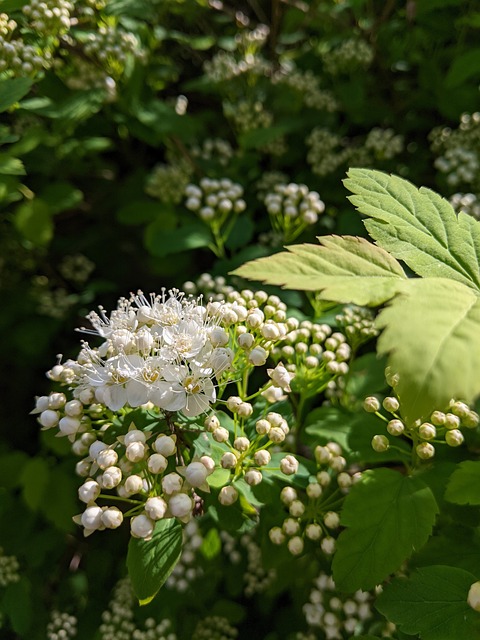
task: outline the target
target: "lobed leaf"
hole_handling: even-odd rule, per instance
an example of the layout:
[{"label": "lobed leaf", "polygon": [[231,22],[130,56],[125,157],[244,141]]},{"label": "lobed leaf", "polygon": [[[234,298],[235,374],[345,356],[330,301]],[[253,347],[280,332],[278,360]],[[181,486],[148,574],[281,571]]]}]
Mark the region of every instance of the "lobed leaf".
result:
[{"label": "lobed leaf", "polygon": [[450,502],[462,505],[480,505],[480,461],[473,461],[467,460],[460,463],[449,479],[445,494],[445,498]]},{"label": "lobed leaf", "polygon": [[127,557],[127,568],[134,592],[139,601],[140,605],[145,605],[151,602],[161,587],[167,579],[180,558],[182,547],[182,527],[174,517],[157,521],[152,538],[147,540],[131,538],[129,543]]},{"label": "lobed leaf", "polygon": [[368,590],[380,583],[400,567],[405,560],[416,550],[423,546],[431,534],[438,508],[431,490],[417,477],[409,477],[386,468],[365,471],[361,482],[353,487],[345,501],[341,516],[341,524],[347,528],[340,534],[332,566],[335,584],[342,591],[352,592],[358,589]]},{"label": "lobed leaf", "polygon": [[353,236],[326,236],[318,238],[320,245],[304,244],[287,247],[287,251],[249,262],[232,272],[235,275],[254,280],[260,280],[268,284],[281,285],[288,289],[319,291],[323,299],[346,303],[352,302],[359,305],[379,305],[393,297],[407,277],[399,263],[385,251],[362,238]]},{"label": "lobed leaf", "polygon": [[378,353],[388,355],[388,363],[394,372],[399,373],[399,382],[396,390],[401,400],[403,417],[409,422],[427,416],[435,409],[443,409],[452,397],[471,402],[480,392],[480,298],[468,287],[458,282],[442,278],[410,279],[401,295],[397,296],[377,317],[377,326],[383,330],[378,340]]},{"label": "lobed leaf", "polygon": [[424,187],[418,189],[406,180],[374,170],[360,169],[351,169],[344,184],[354,195],[348,198],[367,218],[364,225],[377,244],[398,259],[402,260],[417,274],[424,277],[440,277],[452,279],[480,291],[480,223],[464,213],[456,214],[452,206],[439,195]]},{"label": "lobed leaf", "polygon": [[409,578],[396,578],[385,589],[376,602],[377,609],[391,621],[395,623],[406,634],[419,634],[422,640],[457,640],[461,638],[479,638],[480,624],[480,616],[467,604],[467,597],[470,586],[478,580],[473,574],[462,569],[448,566],[430,566],[416,570]]}]

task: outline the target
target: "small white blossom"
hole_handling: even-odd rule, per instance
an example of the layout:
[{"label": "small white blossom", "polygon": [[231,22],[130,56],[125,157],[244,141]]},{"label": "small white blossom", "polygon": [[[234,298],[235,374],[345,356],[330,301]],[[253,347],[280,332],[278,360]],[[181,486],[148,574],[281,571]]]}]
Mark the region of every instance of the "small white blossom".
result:
[{"label": "small white blossom", "polygon": [[220,491],[218,498],[220,503],[225,506],[229,506],[233,504],[238,498],[238,493],[236,489],[232,486],[224,486]]},{"label": "small white blossom", "polygon": [[143,514],[136,516],[132,517],[130,522],[131,530],[131,535],[136,538],[146,539],[150,539],[152,536],[155,524],[154,521],[145,514]]},{"label": "small white blossom", "polygon": [[168,465],[168,460],[160,453],[157,453],[150,455],[147,461],[147,466],[149,470],[152,474],[158,474],[163,473],[166,469]]},{"label": "small white blossom", "polygon": [[101,519],[104,526],[109,529],[113,529],[118,528],[122,524],[123,520],[123,515],[121,511],[116,507],[108,507],[102,514]]},{"label": "small white blossom", "polygon": [[170,511],[172,515],[182,520],[190,517],[193,509],[194,504],[192,499],[187,495],[183,493],[179,493],[170,498],[168,505]]},{"label": "small white blossom", "polygon": [[[287,475],[291,475],[297,473],[299,464],[296,458],[291,455],[286,455],[280,462],[280,468],[283,473]],[[271,438],[271,429],[269,436]]]},{"label": "small white blossom", "polygon": [[163,498],[159,497],[151,497],[147,499],[144,507],[148,517],[155,521],[160,519],[164,517],[167,510],[167,503]]},{"label": "small white blossom", "polygon": [[291,391],[290,382],[294,379],[294,374],[288,371],[282,363],[280,363],[273,369],[267,369],[267,373],[272,380],[275,386],[279,387],[285,391],[289,392]]},{"label": "small white blossom", "polygon": [[171,495],[181,490],[183,484],[183,480],[181,476],[174,472],[172,472],[162,478],[162,482],[161,480],[163,490],[167,495]]}]

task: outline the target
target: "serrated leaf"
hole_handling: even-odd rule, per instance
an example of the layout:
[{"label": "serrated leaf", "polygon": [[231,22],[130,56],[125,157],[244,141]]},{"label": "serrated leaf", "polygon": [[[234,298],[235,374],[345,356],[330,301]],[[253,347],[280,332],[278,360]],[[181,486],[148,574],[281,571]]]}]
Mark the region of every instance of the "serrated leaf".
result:
[{"label": "serrated leaf", "polygon": [[341,522],[346,528],[339,536],[332,566],[335,584],[342,591],[352,592],[358,589],[368,590],[380,583],[400,567],[405,560],[417,549],[423,546],[431,534],[438,508],[431,490],[417,477],[410,477],[386,468],[365,471],[361,482],[355,485],[346,498],[341,515]]},{"label": "serrated leaf", "polygon": [[390,299],[399,289],[406,277],[399,263],[385,251],[362,238],[351,236],[326,236],[318,238],[320,245],[304,244],[287,247],[288,251],[249,262],[232,272],[235,275],[272,284],[283,286],[288,289],[319,291],[323,299],[346,303],[352,302],[359,305],[378,305]]},{"label": "serrated leaf", "polygon": [[478,580],[473,574],[462,569],[446,566],[432,566],[418,569],[408,578],[396,578],[385,589],[376,602],[376,608],[391,621],[398,625],[401,631],[408,634],[420,634],[421,640],[458,640],[462,638],[477,638],[480,628],[480,616],[467,604],[467,597],[470,586]]},{"label": "serrated leaf", "polygon": [[0,82],[0,112],[4,111],[17,102],[27,94],[33,84],[33,80],[29,78],[9,78]]},{"label": "serrated leaf", "polygon": [[467,460],[459,464],[457,468],[450,477],[446,490],[445,495],[446,500],[453,503],[463,505],[480,505],[480,462]]},{"label": "serrated leaf", "polygon": [[157,521],[151,540],[131,538],[129,543],[127,557],[127,568],[134,592],[139,601],[140,605],[145,605],[151,602],[170,574],[180,558],[182,547],[182,527],[174,517]]},{"label": "serrated leaf", "polygon": [[369,216],[364,225],[373,239],[394,257],[403,261],[417,274],[424,277],[441,277],[450,278],[476,289],[480,290],[480,223],[464,213],[456,214],[452,206],[439,195],[423,187],[419,189],[406,180],[374,170],[360,169],[351,169],[344,184],[354,195],[348,198],[362,214]]},{"label": "serrated leaf", "polygon": [[379,353],[388,355],[388,363],[394,372],[399,373],[399,382],[396,390],[401,400],[403,418],[409,421],[428,416],[435,409],[443,410],[451,398],[460,398],[467,402],[473,401],[480,391],[480,298],[468,287],[454,281],[442,278],[410,279],[403,293],[395,298],[377,317],[377,326],[384,329],[378,340],[377,347]]}]

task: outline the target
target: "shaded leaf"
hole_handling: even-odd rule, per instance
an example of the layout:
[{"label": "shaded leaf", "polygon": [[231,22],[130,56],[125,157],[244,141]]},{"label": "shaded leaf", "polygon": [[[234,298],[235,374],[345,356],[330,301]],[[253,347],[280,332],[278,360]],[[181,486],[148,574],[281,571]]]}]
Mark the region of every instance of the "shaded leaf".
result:
[{"label": "shaded leaf", "polygon": [[480,271],[479,267],[480,245],[480,223],[464,213],[456,214],[452,206],[439,195],[423,187],[419,189],[406,180],[377,171],[364,169],[351,169],[348,173],[349,178],[344,181],[345,186],[355,194],[348,198],[367,219],[364,224],[371,237],[384,249],[396,258],[402,260],[417,274],[424,277],[442,277],[454,279],[476,290],[480,289]]},{"label": "shaded leaf", "polygon": [[55,214],[73,208],[83,200],[83,193],[71,184],[67,182],[55,182],[55,183],[47,185],[40,194],[40,198],[48,205],[52,214]]},{"label": "shaded leaf", "polygon": [[430,566],[416,570],[409,578],[396,578],[384,590],[377,600],[376,605],[377,609],[404,632],[408,634],[420,634],[421,640],[459,640],[459,638],[477,638],[480,630],[480,616],[467,604],[467,597],[470,586],[478,579],[472,574],[462,569],[448,566]]},{"label": "shaded leaf", "polygon": [[466,402],[472,401],[480,391],[480,298],[469,288],[457,282],[441,278],[410,279],[404,292],[392,301],[377,317],[377,326],[384,329],[378,340],[378,353],[388,355],[388,363],[394,372],[399,373],[399,382],[396,390],[401,400],[403,417],[409,421],[424,417],[436,409],[442,410],[452,397],[461,398]]},{"label": "shaded leaf", "polygon": [[127,556],[127,568],[134,592],[139,601],[140,605],[148,604],[156,595],[170,574],[180,558],[182,547],[182,527],[174,517],[157,521],[151,541],[131,537],[129,544]]},{"label": "shaded leaf", "polygon": [[34,511],[39,510],[42,506],[46,494],[46,490],[49,480],[49,468],[45,460],[38,458],[32,458],[24,465],[20,480],[22,485],[22,495],[27,505]]},{"label": "shaded leaf", "polygon": [[15,632],[24,637],[31,625],[32,619],[32,606],[31,587],[30,583],[26,578],[22,577],[18,582],[11,584],[6,588],[0,604],[1,611],[9,617],[12,628]]},{"label": "shaded leaf", "polygon": [[476,77],[480,79],[480,48],[472,48],[454,59],[449,69],[445,78],[445,89],[452,89],[465,82]]},{"label": "shaded leaf", "polygon": [[[0,112],[4,111],[17,102],[27,94],[33,84],[33,80],[29,78],[11,78],[0,81]],[[1,11],[7,11],[2,6]]]},{"label": "shaded leaf", "polygon": [[157,257],[162,257],[183,251],[204,247],[208,246],[212,239],[209,229],[201,223],[191,223],[175,229],[165,229],[162,225],[160,221],[155,221],[152,225],[146,237],[146,241],[147,247],[151,254]]},{"label": "shaded leaf", "polygon": [[480,505],[480,461],[472,461],[468,460],[460,463],[449,479],[445,494],[445,498],[452,503],[463,505]]},{"label": "shaded leaf", "polygon": [[40,246],[48,244],[52,238],[54,229],[52,220],[51,211],[47,204],[38,198],[32,200],[26,201],[19,205],[15,212],[13,221],[16,228],[24,237],[35,245]]},{"label": "shaded leaf", "polygon": [[19,158],[15,158],[3,153],[0,156],[0,174],[7,175],[25,175],[26,173],[25,168],[23,162]]},{"label": "shaded leaf", "polygon": [[350,592],[360,589],[368,590],[380,583],[400,567],[405,560],[417,549],[421,548],[431,534],[438,508],[431,490],[417,477],[408,477],[390,469],[382,468],[364,472],[361,482],[355,485],[346,497],[341,516],[341,524],[347,528],[340,534],[332,566],[335,583],[340,590]]},{"label": "shaded leaf", "polygon": [[297,289],[321,292],[321,298],[344,303],[353,303],[361,305],[378,305],[390,299],[398,290],[405,279],[405,275],[399,263],[383,250],[362,238],[351,236],[327,236],[318,238],[320,245],[304,244],[287,247],[288,251],[276,254],[247,263],[231,273],[246,278],[283,286],[288,289]]}]

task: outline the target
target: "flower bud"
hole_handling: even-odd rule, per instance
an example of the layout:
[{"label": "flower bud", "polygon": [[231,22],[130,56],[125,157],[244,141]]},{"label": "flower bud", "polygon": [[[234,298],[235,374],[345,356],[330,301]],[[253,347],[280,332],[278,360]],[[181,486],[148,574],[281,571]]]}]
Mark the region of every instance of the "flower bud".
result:
[{"label": "flower bud", "polygon": [[297,517],[301,517],[305,511],[305,506],[301,501],[297,499],[298,500],[293,500],[289,506],[289,511],[290,515],[297,518]]},{"label": "flower bud", "polygon": [[161,482],[163,491],[168,495],[178,492],[181,490],[183,484],[183,480],[181,476],[174,472],[172,472],[163,477]]},{"label": "flower bud", "polygon": [[301,554],[302,553],[304,548],[304,544],[303,540],[299,536],[295,536],[290,539],[287,544],[289,550],[291,554],[296,556]]},{"label": "flower bud", "polygon": [[343,471],[347,465],[346,460],[343,456],[334,456],[329,462],[329,467],[330,465],[331,469],[337,472]]},{"label": "flower bud", "polygon": [[132,517],[130,522],[131,530],[131,535],[136,538],[146,539],[150,539],[153,533],[154,528],[155,524],[146,514],[142,514],[137,516]]},{"label": "flower bud", "polygon": [[236,412],[238,416],[243,418],[247,418],[251,416],[253,412],[253,408],[251,404],[246,402],[242,402],[237,408]]},{"label": "flower bud", "polygon": [[145,506],[145,511],[149,518],[155,521],[160,519],[164,517],[167,510],[167,503],[163,498],[159,497],[151,497],[146,500]]},{"label": "flower bud", "polygon": [[124,437],[124,441],[125,447],[132,443],[138,442],[145,443],[146,437],[143,431],[135,429],[128,431]]},{"label": "flower bud", "polygon": [[254,454],[254,459],[255,463],[259,466],[263,466],[268,465],[271,459],[271,456],[268,450],[263,449],[258,451]]},{"label": "flower bud", "polygon": [[305,533],[306,535],[310,540],[315,541],[320,539],[323,533],[322,528],[319,524],[313,523],[310,524],[306,526]]},{"label": "flower bud", "polygon": [[51,428],[55,426],[59,423],[59,414],[53,410],[47,409],[42,412],[38,418],[38,422],[46,429]]},{"label": "flower bud", "polygon": [[168,504],[169,509],[172,515],[176,517],[181,519],[189,516],[192,512],[194,504],[192,499],[187,495],[183,493],[178,493],[171,497]]},{"label": "flower bud", "polygon": [[298,498],[297,497],[297,493],[296,491],[293,487],[287,486],[282,489],[282,490],[280,494],[280,498],[283,503],[288,506],[293,501]]},{"label": "flower bud", "polygon": [[444,426],[448,429],[458,429],[460,425],[460,418],[452,413],[447,413],[445,416],[445,421]]},{"label": "flower bud", "polygon": [[229,337],[227,332],[223,328],[219,327],[216,327],[211,330],[210,335],[210,341],[214,347],[222,347],[229,343]]},{"label": "flower bud", "polygon": [[339,527],[340,523],[340,518],[338,513],[330,511],[331,512],[327,512],[324,516],[324,522],[327,527],[331,529],[335,529]]},{"label": "flower bud", "polygon": [[462,419],[463,421],[464,426],[468,428],[475,428],[478,426],[480,419],[478,414],[474,411],[469,411],[467,415]]},{"label": "flower bud", "polygon": [[143,489],[143,482],[142,478],[138,475],[132,475],[127,477],[125,481],[124,486],[127,495],[133,495],[142,491]]},{"label": "flower bud", "polygon": [[263,435],[267,435],[271,428],[271,425],[269,421],[265,419],[261,419],[256,422],[256,426],[255,427],[258,434]]},{"label": "flower bud", "polygon": [[66,402],[66,398],[65,394],[56,392],[49,394],[49,408],[54,410],[63,408]]},{"label": "flower bud", "polygon": [[215,415],[211,415],[206,418],[204,422],[205,429],[210,432],[212,432],[216,429],[220,427],[220,423],[217,416]]},{"label": "flower bud", "polygon": [[123,513],[116,507],[109,507],[105,510],[104,510],[101,516],[101,521],[104,526],[109,529],[116,529],[122,524],[123,520]]},{"label": "flower bud", "polygon": [[314,450],[314,454],[316,461],[320,464],[325,464],[329,462],[332,458],[332,454],[325,446],[317,445]]},{"label": "flower bud", "polygon": [[95,504],[94,504],[87,507],[81,516],[80,520],[82,525],[86,531],[94,531],[98,529],[102,526],[102,520],[101,520],[103,511],[102,508]]},{"label": "flower bud", "polygon": [[253,346],[255,339],[253,335],[249,333],[244,333],[237,337],[237,339],[238,345],[243,349],[249,349]]},{"label": "flower bud", "polygon": [[453,429],[446,432],[445,435],[445,440],[448,445],[452,447],[456,447],[461,445],[464,441],[464,437],[462,433],[459,429]]},{"label": "flower bud", "polygon": [[395,436],[399,436],[403,433],[405,429],[404,425],[401,420],[395,419],[394,420],[390,420],[387,425],[387,430],[390,435]]},{"label": "flower bud", "polygon": [[200,487],[204,484],[209,473],[207,468],[205,466],[201,461],[195,461],[188,464],[185,470],[185,477],[188,483],[193,487]]},{"label": "flower bud", "polygon": [[168,465],[168,461],[165,456],[159,453],[154,454],[150,455],[147,461],[147,466],[150,472],[155,475],[162,473],[165,471]]},{"label": "flower bud", "polygon": [[348,489],[353,483],[353,479],[348,473],[344,472],[340,473],[337,477],[337,481],[338,485],[341,489]]},{"label": "flower bud", "polygon": [[249,448],[250,444],[250,442],[248,438],[244,437],[237,437],[234,442],[233,445],[236,450],[240,452],[244,452]]},{"label": "flower bud", "polygon": [[397,412],[400,406],[398,399],[395,397],[385,397],[382,403],[383,407],[386,411],[387,411],[391,413]]},{"label": "flower bud", "polygon": [[468,605],[476,611],[480,613],[480,580],[471,585],[468,593],[467,600]]},{"label": "flower bud", "polygon": [[89,479],[81,485],[78,489],[78,496],[81,501],[87,503],[94,502],[99,495],[101,491],[100,485],[94,479]]},{"label": "flower bud", "polygon": [[[280,462],[280,468],[283,473],[287,475],[291,475],[297,473],[299,464],[296,458],[292,455],[286,455]],[[274,429],[272,429],[269,436],[271,440],[271,434]]]},{"label": "flower bud", "polygon": [[162,434],[158,436],[153,444],[153,447],[156,452],[166,457],[173,455],[176,451],[176,442],[173,437]]},{"label": "flower bud", "polygon": [[222,456],[221,460],[220,461],[221,466],[226,469],[230,469],[235,468],[236,465],[238,460],[236,455],[232,452],[225,452]]},{"label": "flower bud", "polygon": [[118,455],[115,450],[110,448],[106,448],[100,451],[96,459],[96,462],[100,469],[105,469],[109,467],[113,467],[117,463],[118,459]]},{"label": "flower bud", "polygon": [[419,436],[424,440],[430,440],[436,437],[436,429],[432,424],[428,423],[424,423],[419,426],[418,431]]},{"label": "flower bud", "polygon": [[446,419],[445,413],[444,413],[440,411],[434,411],[431,415],[430,419],[431,419],[432,424],[436,426],[443,426],[445,423],[445,417]]},{"label": "flower bud", "polygon": [[42,412],[49,409],[49,400],[48,396],[41,396],[36,398],[35,408],[35,412]]},{"label": "flower bud", "polygon": [[59,430],[63,435],[68,436],[73,435],[77,432],[80,427],[80,421],[76,418],[68,416],[64,416],[64,417],[60,419],[58,426]]},{"label": "flower bud", "polygon": [[245,481],[251,486],[255,486],[261,483],[263,479],[262,473],[259,470],[255,469],[249,469],[245,474]]},{"label": "flower bud", "polygon": [[220,443],[228,441],[229,437],[229,433],[227,429],[223,427],[218,427],[212,432],[212,436],[215,441]]},{"label": "flower bud", "polygon": [[76,474],[80,476],[81,477],[87,477],[90,475],[91,463],[86,460],[81,460],[76,463],[75,470]]},{"label": "flower bud", "polygon": [[89,450],[89,454],[92,459],[96,461],[96,459],[99,453],[103,450],[107,448],[106,444],[98,440],[96,440],[90,445]]},{"label": "flower bud", "polygon": [[415,450],[417,454],[420,459],[424,460],[432,458],[435,454],[435,449],[433,445],[427,442],[425,442],[417,445]]},{"label": "flower bud", "polygon": [[80,416],[83,412],[83,407],[82,403],[78,400],[74,399],[66,403],[64,408],[66,415],[73,417]]},{"label": "flower bud", "polygon": [[366,412],[373,413],[379,411],[380,407],[380,403],[378,399],[374,396],[370,396],[364,399],[363,407]]},{"label": "flower bud", "polygon": [[218,498],[220,503],[225,506],[229,506],[236,502],[238,498],[238,493],[236,489],[232,486],[224,486],[220,491]]},{"label": "flower bud", "polygon": [[292,536],[299,532],[300,526],[299,522],[296,519],[292,518],[286,518],[283,523],[282,528],[285,533],[290,536]]},{"label": "flower bud", "polygon": [[315,499],[319,498],[322,494],[323,490],[322,491],[322,486],[318,483],[313,482],[308,485],[306,489],[306,492],[309,498],[314,499]]},{"label": "flower bud", "polygon": [[145,456],[146,451],[146,447],[144,443],[140,441],[133,441],[127,445],[125,453],[127,459],[131,462],[135,463],[141,461]]},{"label": "flower bud", "polygon": [[329,536],[326,536],[321,542],[321,548],[324,553],[328,555],[329,555],[333,554],[336,548],[336,542],[334,538]]},{"label": "flower bud", "polygon": [[242,399],[240,397],[236,396],[231,396],[227,399],[226,404],[228,409],[233,413],[237,413],[238,409],[243,403]]},{"label": "flower bud", "polygon": [[200,462],[204,465],[207,470],[208,474],[209,475],[214,472],[215,468],[215,461],[209,456],[205,455],[200,457]]},{"label": "flower bud", "polygon": [[120,468],[115,466],[111,466],[106,468],[100,479],[101,486],[106,489],[112,489],[119,485],[122,479],[122,473]]},{"label": "flower bud", "polygon": [[268,437],[273,443],[278,444],[284,441],[285,439],[285,432],[279,427],[272,427],[268,433]]},{"label": "flower bud", "polygon": [[383,435],[376,435],[372,438],[371,445],[375,452],[383,452],[389,449],[389,442],[387,437]]},{"label": "flower bud", "polygon": [[285,536],[283,532],[280,527],[276,526],[269,530],[269,537],[272,543],[278,545],[282,544],[285,540]]},{"label": "flower bud", "polygon": [[261,366],[265,364],[269,354],[263,347],[257,346],[251,351],[248,357],[249,362],[255,366]]}]

